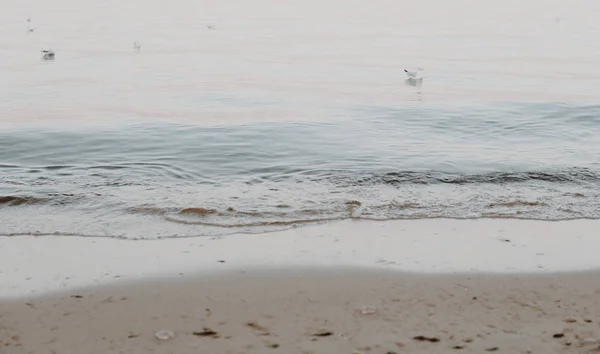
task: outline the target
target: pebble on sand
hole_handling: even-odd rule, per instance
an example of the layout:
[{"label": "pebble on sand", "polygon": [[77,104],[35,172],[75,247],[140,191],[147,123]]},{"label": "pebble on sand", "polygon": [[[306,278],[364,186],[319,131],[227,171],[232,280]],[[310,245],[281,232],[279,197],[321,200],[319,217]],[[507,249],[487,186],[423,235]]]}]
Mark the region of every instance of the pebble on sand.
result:
[{"label": "pebble on sand", "polygon": [[169,330],[160,330],[155,333],[156,338],[160,340],[168,340],[174,338],[174,332]]}]

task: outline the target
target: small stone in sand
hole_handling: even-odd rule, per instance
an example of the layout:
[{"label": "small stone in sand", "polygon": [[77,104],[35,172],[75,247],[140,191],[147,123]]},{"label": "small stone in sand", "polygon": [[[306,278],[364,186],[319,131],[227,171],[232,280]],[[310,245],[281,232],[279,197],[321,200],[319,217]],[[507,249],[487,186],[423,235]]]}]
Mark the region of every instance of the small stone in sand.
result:
[{"label": "small stone in sand", "polygon": [[215,339],[220,337],[220,335],[215,331],[207,327],[203,328],[203,331],[191,333],[196,336],[208,337],[215,338]]},{"label": "small stone in sand", "polygon": [[369,315],[374,314],[378,311],[377,310],[375,307],[371,306],[364,306],[360,309],[360,313],[364,315]]},{"label": "small stone in sand", "polygon": [[269,344],[268,347],[274,349],[279,348],[280,346],[279,344],[273,343],[274,344]]},{"label": "small stone in sand", "polygon": [[320,331],[319,331],[311,335],[311,336],[318,337],[325,337],[333,335],[334,333],[330,331],[324,330]]},{"label": "small stone in sand", "polygon": [[462,345],[456,345],[452,347],[452,349],[459,350],[463,349],[466,347]]},{"label": "small stone in sand", "polygon": [[554,338],[560,338],[564,337],[564,334],[562,333],[557,333],[552,336]]},{"label": "small stone in sand", "polygon": [[156,338],[160,340],[168,340],[174,338],[174,332],[169,330],[160,330],[155,333]]},{"label": "small stone in sand", "polygon": [[500,350],[499,349],[498,347],[493,347],[485,349],[485,351],[491,352],[496,351]]},{"label": "small stone in sand", "polygon": [[567,318],[563,320],[565,321],[563,322],[570,323],[574,323],[578,321],[574,318]]},{"label": "small stone in sand", "polygon": [[421,335],[413,337],[414,340],[421,341],[426,341],[434,343],[440,341],[440,339],[436,337],[428,337]]},{"label": "small stone in sand", "polygon": [[268,329],[260,325],[255,322],[249,322],[245,325],[247,326],[253,330],[261,332],[260,335],[264,335],[265,336],[270,335]]}]

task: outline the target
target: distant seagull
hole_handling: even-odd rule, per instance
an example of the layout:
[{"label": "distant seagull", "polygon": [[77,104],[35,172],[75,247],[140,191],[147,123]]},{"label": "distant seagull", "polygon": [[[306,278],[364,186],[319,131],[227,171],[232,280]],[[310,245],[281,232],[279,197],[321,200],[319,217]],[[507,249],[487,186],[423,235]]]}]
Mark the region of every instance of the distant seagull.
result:
[{"label": "distant seagull", "polygon": [[133,45],[133,49],[137,52],[139,52],[141,47],[141,46],[138,40],[134,41]]},{"label": "distant seagull", "polygon": [[31,17],[28,17],[27,20],[27,32],[29,33],[34,32],[35,28],[32,28],[30,25],[31,21]]},{"label": "distant seagull", "polygon": [[42,55],[42,59],[47,60],[54,60],[55,58],[55,52],[51,49],[43,49],[42,51],[41,49]]},{"label": "distant seagull", "polygon": [[414,80],[422,80],[421,72],[425,69],[419,68],[415,71],[409,71],[405,69],[404,70],[404,71],[407,75],[409,79]]},{"label": "distant seagull", "polygon": [[215,30],[216,28],[216,26],[214,25],[207,25],[207,28],[210,30]]}]

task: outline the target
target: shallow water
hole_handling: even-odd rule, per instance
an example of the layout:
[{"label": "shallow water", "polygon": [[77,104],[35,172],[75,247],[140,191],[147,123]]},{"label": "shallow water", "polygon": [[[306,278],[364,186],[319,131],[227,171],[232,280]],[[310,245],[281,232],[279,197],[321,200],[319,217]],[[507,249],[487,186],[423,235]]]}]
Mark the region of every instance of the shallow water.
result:
[{"label": "shallow water", "polygon": [[[18,2],[10,0],[0,15],[0,76],[7,84],[0,86],[0,234],[71,234],[134,238],[217,235],[239,232],[260,232],[347,218],[391,219],[447,217],[459,218],[502,217],[554,220],[600,217],[600,71],[596,19],[600,3],[582,0],[567,4],[559,1],[460,1],[449,3],[441,1],[305,2],[292,4],[261,0],[250,4],[242,1],[106,2],[85,5],[71,0]],[[425,67],[423,82],[406,82],[402,68]],[[54,61],[41,61],[39,49],[51,47],[57,53]],[[28,15],[35,32],[25,33]],[[136,39],[142,44],[138,54],[131,47]]]}]

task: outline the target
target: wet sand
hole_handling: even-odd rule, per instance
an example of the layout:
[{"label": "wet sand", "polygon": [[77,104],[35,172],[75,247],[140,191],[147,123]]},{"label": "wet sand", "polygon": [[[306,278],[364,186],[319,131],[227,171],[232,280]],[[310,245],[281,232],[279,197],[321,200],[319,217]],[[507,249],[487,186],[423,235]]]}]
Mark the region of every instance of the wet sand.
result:
[{"label": "wet sand", "polygon": [[[445,219],[405,220],[379,222],[349,220],[262,234],[238,234],[221,237],[172,238],[157,240],[125,240],[112,238],[65,236],[57,235],[0,237],[0,298],[31,296],[82,287],[118,283],[124,284],[141,279],[160,277],[177,277],[198,272],[217,274],[259,268],[268,270],[283,267],[358,267],[370,269],[393,270],[421,273],[546,273],[600,269],[600,259],[596,253],[600,242],[597,236],[600,220],[581,220],[554,222],[501,219],[459,220]],[[139,227],[152,231],[146,224]]]},{"label": "wet sand", "polygon": [[[243,273],[191,275],[178,279],[163,278],[99,288],[74,289],[58,295],[0,301],[0,350],[3,354],[40,353],[305,353],[472,353],[498,352],[503,353],[591,353],[600,350],[600,275],[596,272],[543,275],[430,275],[347,268],[284,268],[269,271],[249,270]],[[159,340],[155,334],[162,330],[170,339]]]}]

